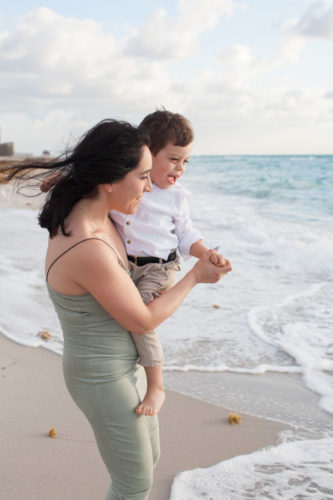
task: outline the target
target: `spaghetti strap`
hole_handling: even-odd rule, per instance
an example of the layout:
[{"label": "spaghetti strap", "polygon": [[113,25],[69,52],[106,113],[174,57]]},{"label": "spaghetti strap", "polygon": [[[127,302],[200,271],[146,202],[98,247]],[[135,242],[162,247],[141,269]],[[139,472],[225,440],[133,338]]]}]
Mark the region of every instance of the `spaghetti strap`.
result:
[{"label": "spaghetti strap", "polygon": [[112,249],[116,256],[120,265],[125,269],[126,269],[126,267],[123,263],[118,254],[111,245],[104,240],[100,238],[94,237],[90,237],[92,238],[88,238],[81,240],[70,247],[63,252],[55,258],[48,268],[46,275],[46,281],[48,281],[48,276],[50,271],[53,266],[62,256],[75,247],[80,244],[86,241],[91,240],[98,240],[104,242],[108,247]]}]

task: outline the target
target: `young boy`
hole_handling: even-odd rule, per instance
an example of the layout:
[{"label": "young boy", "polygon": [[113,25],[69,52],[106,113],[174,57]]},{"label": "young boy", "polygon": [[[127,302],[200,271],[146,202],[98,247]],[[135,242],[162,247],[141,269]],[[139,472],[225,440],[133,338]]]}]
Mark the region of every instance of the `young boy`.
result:
[{"label": "young boy", "polygon": [[[180,270],[178,252],[185,259],[191,256],[199,258],[209,250],[202,242],[201,235],[193,229],[189,215],[188,196],[189,192],[178,183],[178,179],[184,174],[186,165],[190,157],[193,140],[193,130],[188,120],[181,115],[164,110],[159,110],[146,116],[140,125],[149,132],[151,144],[150,148],[152,155],[152,168],[151,172],[152,190],[145,193],[135,214],[129,215],[113,211],[110,214],[124,242],[132,269],[132,277],[145,303],[149,303],[174,284],[176,273]],[[150,332],[144,335],[132,334],[140,357],[140,364],[144,366],[147,378],[147,392],[143,401],[136,409],[137,414],[152,415],[158,412],[164,401],[165,395],[163,387],[162,368],[163,355],[157,332]],[[214,253],[211,260],[216,265],[225,265],[223,257]]]}]

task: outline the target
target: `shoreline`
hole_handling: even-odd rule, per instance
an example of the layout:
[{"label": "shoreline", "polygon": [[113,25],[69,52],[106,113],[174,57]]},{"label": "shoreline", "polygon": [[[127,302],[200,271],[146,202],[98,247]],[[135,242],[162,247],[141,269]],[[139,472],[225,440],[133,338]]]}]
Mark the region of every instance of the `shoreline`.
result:
[{"label": "shoreline", "polygon": [[[1,477],[2,490],[5,498],[19,498],[23,496],[27,500],[72,500],[77,497],[82,500],[103,499],[109,483],[108,474],[98,453],[93,434],[88,423],[68,394],[63,379],[60,356],[46,349],[37,349],[20,345],[0,334],[0,370],[1,390],[0,403],[3,409],[0,419],[2,432],[1,443],[2,450]],[[267,419],[242,414],[241,425],[230,425],[228,421],[229,410],[168,389],[166,402],[160,413],[161,457],[154,476],[154,485],[148,500],[168,500],[173,480],[177,473],[198,467],[208,467],[237,455],[246,454],[277,443],[279,433],[288,429],[288,425]],[[55,429],[58,438],[52,439],[47,435],[51,427]]]},{"label": "shoreline", "polygon": [[305,435],[312,438],[321,437],[327,432],[332,433],[332,415],[319,407],[320,395],[306,387],[301,374],[273,372],[268,372],[261,374],[241,374],[229,372],[214,373],[204,372],[181,372],[171,371],[164,373],[164,383],[167,388],[208,403],[237,412],[242,412],[255,417],[267,419],[280,424],[289,426],[294,433]]}]

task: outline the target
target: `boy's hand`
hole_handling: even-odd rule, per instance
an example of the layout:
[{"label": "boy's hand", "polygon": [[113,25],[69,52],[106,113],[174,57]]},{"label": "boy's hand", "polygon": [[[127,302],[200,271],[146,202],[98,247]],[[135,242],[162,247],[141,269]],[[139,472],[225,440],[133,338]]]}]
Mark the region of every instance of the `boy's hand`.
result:
[{"label": "boy's hand", "polygon": [[223,255],[219,254],[214,250],[213,250],[209,258],[210,262],[216,266],[221,268],[226,266],[227,264],[227,262]]}]

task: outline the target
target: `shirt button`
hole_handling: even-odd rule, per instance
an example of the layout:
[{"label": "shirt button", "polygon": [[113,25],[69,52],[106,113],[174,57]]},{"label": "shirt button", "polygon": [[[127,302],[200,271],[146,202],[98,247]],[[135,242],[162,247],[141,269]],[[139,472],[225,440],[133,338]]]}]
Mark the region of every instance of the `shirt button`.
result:
[{"label": "shirt button", "polygon": [[130,244],[131,242],[131,240],[127,240],[127,243]]},{"label": "shirt button", "polygon": [[126,225],[130,225],[130,221],[126,221]]}]

